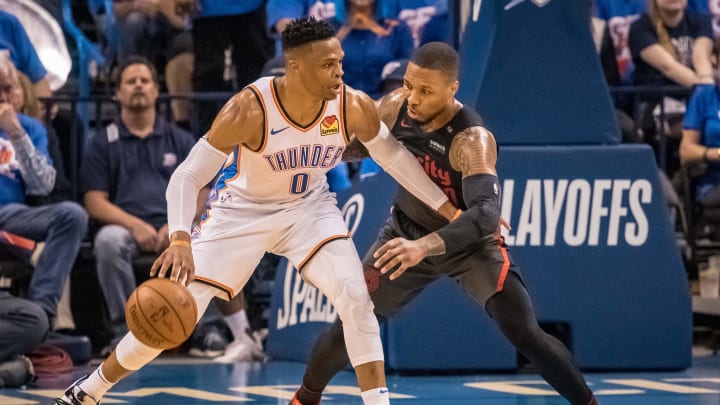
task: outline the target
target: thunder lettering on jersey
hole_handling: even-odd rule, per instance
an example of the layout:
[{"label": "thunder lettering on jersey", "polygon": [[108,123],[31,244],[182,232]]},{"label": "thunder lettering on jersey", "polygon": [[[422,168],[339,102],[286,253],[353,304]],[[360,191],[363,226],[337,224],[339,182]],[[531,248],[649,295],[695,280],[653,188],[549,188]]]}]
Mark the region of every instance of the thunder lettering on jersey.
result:
[{"label": "thunder lettering on jersey", "polygon": [[[462,194],[462,174],[451,167],[449,158],[450,146],[455,135],[470,127],[482,125],[482,120],[479,115],[470,108],[464,107],[454,115],[450,121],[437,130],[430,132],[424,132],[419,127],[407,114],[407,100],[402,106],[391,132],[416,157],[428,176],[440,187],[454,205],[462,209],[466,209]],[[447,224],[446,220],[403,188],[399,189],[396,204],[399,209],[411,219],[428,231],[434,231]]]},{"label": "thunder lettering on jersey", "polygon": [[325,173],[340,162],[347,143],[345,120],[345,87],[336,99],[323,101],[316,116],[309,125],[304,126],[292,120],[281,105],[273,76],[259,79],[247,87],[256,97],[264,112],[263,143],[257,151],[240,144],[228,158],[216,181],[211,200],[213,206],[229,206],[248,203],[281,204],[296,201],[310,193],[328,189]]}]

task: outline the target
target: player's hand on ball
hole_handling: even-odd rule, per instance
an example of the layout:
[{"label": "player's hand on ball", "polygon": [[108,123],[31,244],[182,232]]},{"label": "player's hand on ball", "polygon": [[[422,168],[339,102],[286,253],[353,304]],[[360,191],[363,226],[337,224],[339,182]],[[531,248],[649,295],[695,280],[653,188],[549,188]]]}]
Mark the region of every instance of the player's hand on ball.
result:
[{"label": "player's hand on ball", "polygon": [[170,270],[170,280],[182,283],[187,286],[194,280],[194,262],[191,248],[188,241],[186,245],[171,242],[170,246],[156,259],[150,271],[150,276],[155,277],[164,278]]},{"label": "player's hand on ball", "polygon": [[390,276],[390,280],[398,279],[408,268],[416,265],[422,261],[427,255],[427,251],[425,245],[418,240],[412,241],[402,238],[396,238],[387,242],[374,253],[373,257],[377,259],[374,265],[383,274],[387,273],[397,266]]}]

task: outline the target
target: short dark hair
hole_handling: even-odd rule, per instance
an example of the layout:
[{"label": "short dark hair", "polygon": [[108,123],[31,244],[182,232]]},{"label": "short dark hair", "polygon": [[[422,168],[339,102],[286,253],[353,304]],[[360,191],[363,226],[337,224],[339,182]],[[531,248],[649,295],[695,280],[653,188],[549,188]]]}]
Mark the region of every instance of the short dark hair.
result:
[{"label": "short dark hair", "polygon": [[334,37],[335,33],[331,25],[327,22],[323,20],[318,20],[311,16],[306,16],[291,21],[286,27],[282,34],[282,46],[283,52],[287,51],[291,49],[297,48],[312,42],[324,40]]},{"label": "short dark hair", "polygon": [[437,70],[447,74],[453,78],[457,78],[459,71],[459,57],[455,49],[443,42],[430,42],[419,47],[412,55],[411,62],[422,68]]},{"label": "short dark hair", "polygon": [[152,78],[155,84],[158,86],[160,85],[157,70],[151,61],[146,58],[142,56],[136,55],[131,55],[125,59],[121,62],[116,74],[115,79],[116,86],[119,87],[122,76],[125,70],[132,65],[138,65],[138,64],[147,66],[151,73]]}]

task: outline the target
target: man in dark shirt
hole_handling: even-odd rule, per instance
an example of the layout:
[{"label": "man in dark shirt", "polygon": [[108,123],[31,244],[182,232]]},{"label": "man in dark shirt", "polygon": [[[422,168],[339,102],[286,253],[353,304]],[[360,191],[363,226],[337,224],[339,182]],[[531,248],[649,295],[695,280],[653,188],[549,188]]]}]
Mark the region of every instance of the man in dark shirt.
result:
[{"label": "man in dark shirt", "polygon": [[109,311],[113,339],[117,340],[127,332],[125,321],[125,303],[136,285],[132,263],[135,256],[141,252],[157,254],[169,246],[166,213],[165,190],[172,172],[185,158],[195,142],[195,138],[189,133],[164,121],[157,113],[156,106],[159,90],[156,71],[149,61],[141,57],[130,57],[120,68],[116,98],[121,109],[118,119],[92,138],[86,152],[81,171],[81,187],[84,194],[84,203],[91,217],[102,225],[94,239],[94,250],[99,278]]}]

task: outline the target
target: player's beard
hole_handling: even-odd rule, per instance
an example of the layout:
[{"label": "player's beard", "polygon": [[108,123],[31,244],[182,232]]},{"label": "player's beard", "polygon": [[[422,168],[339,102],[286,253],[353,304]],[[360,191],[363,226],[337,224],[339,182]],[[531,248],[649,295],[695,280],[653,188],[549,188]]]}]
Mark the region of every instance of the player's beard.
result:
[{"label": "player's beard", "polygon": [[410,117],[419,125],[424,126],[430,123],[442,113],[442,110],[435,112],[424,119],[420,120],[420,119]]}]

